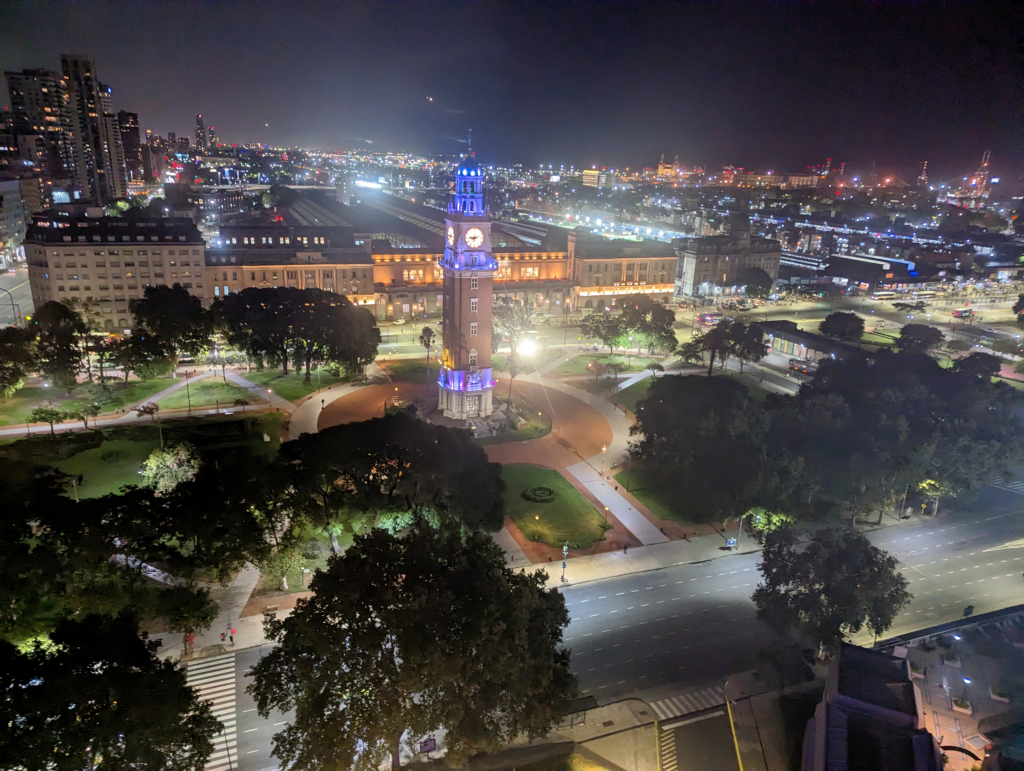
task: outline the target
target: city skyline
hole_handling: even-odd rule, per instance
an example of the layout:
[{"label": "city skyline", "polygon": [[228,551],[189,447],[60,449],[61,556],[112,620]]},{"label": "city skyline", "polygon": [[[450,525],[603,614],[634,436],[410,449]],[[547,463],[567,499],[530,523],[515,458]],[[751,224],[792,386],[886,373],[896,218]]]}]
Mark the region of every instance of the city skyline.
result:
[{"label": "city skyline", "polygon": [[[863,170],[873,162],[908,176],[926,159],[933,178],[952,179],[973,170],[983,149],[992,148],[994,170],[1016,183],[1019,154],[1014,136],[1014,82],[1020,68],[1008,22],[1020,12],[1007,3],[951,8],[802,8],[634,6],[601,7],[506,5],[389,6],[385,15],[377,5],[261,7],[258,15],[239,5],[197,6],[170,3],[140,8],[134,38],[120,35],[118,6],[83,4],[62,7],[59,15],[47,4],[7,5],[0,40],[0,64],[5,70],[58,69],[61,54],[75,50],[95,60],[117,109],[138,113],[140,129],[192,135],[196,113],[203,113],[227,144],[258,141],[269,145],[408,150],[415,153],[456,155],[464,146],[465,128],[473,128],[488,163],[652,166],[662,153],[687,165],[725,165],[793,172],[829,157]],[[190,32],[169,49],[155,33],[178,26]],[[150,54],[166,48],[175,75],[168,78],[168,58]]]}]

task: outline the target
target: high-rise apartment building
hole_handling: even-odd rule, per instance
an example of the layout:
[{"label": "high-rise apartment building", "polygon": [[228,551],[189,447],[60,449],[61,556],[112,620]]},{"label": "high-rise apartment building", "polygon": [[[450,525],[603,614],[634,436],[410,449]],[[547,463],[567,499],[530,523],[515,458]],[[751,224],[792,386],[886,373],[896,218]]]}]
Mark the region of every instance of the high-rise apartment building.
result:
[{"label": "high-rise apartment building", "polygon": [[126,170],[129,181],[139,182],[144,179],[143,147],[141,141],[137,114],[120,110],[117,114],[117,119],[121,134]]},{"label": "high-rise apartment building", "polygon": [[214,148],[217,146],[218,142],[216,135],[216,131],[214,126],[207,126],[207,149]]},{"label": "high-rise apartment building", "polygon": [[66,80],[61,74],[43,69],[27,69],[20,72],[5,72],[11,105],[10,113],[15,143],[30,155],[23,159],[37,162],[41,173],[51,180],[72,179],[75,175],[76,165],[73,129],[68,113],[69,99]]},{"label": "high-rise apartment building", "polygon": [[207,148],[206,128],[204,123],[202,114],[196,114],[195,144],[198,151],[203,151]]},{"label": "high-rise apartment building", "polygon": [[112,111],[111,96],[112,90],[99,81],[93,60],[78,55],[62,54],[62,72],[67,82],[68,96],[68,114],[72,125],[76,160],[76,176],[82,197],[101,204],[127,195],[127,178],[123,145],[117,117]]}]

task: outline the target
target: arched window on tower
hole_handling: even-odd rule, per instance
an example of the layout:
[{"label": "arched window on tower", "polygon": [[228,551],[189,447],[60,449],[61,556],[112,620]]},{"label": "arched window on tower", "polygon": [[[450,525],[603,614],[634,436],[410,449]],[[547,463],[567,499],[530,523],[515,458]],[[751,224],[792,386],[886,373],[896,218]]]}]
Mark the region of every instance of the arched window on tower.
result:
[{"label": "arched window on tower", "polygon": [[469,366],[473,367],[477,366],[478,356],[478,352],[475,348],[469,350]]}]

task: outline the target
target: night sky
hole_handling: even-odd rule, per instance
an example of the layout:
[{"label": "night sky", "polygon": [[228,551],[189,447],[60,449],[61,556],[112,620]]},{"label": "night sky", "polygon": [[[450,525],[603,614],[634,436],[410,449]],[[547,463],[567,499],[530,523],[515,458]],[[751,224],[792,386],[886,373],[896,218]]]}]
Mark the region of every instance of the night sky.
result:
[{"label": "night sky", "polygon": [[59,70],[61,51],[93,56],[102,80],[114,88],[114,108],[138,112],[142,128],[192,134],[195,112],[202,111],[223,141],[346,148],[401,149],[424,153],[457,153],[466,129],[472,126],[481,161],[646,167],[678,153],[683,163],[798,171],[829,156],[862,173],[873,161],[913,179],[920,161],[927,159],[933,179],[963,175],[974,169],[985,147],[992,147],[995,170],[1016,186],[1021,167],[1022,67],[1020,48],[1024,3],[763,3],[540,3],[454,2],[308,3],[92,2],[0,3],[0,64],[5,70],[39,66]]}]

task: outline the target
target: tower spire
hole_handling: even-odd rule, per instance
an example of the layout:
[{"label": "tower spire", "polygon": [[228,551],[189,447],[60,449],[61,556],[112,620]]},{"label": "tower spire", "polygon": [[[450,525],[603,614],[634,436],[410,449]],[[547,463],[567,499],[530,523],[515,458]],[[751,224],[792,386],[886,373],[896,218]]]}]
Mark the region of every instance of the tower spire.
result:
[{"label": "tower spire", "polygon": [[467,153],[467,157],[472,157],[473,153],[472,148],[472,130],[471,127],[468,131],[468,140],[467,142],[468,146]]}]

